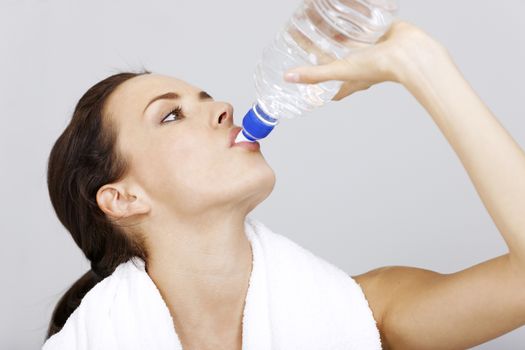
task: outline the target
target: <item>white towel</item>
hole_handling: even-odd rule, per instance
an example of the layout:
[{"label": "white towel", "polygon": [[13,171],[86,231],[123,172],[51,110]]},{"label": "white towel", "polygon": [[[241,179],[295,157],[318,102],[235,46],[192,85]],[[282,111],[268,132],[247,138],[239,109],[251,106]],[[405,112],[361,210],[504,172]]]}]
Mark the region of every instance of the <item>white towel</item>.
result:
[{"label": "white towel", "polygon": [[[372,350],[381,349],[380,334],[367,301],[359,285],[344,271],[315,255],[284,236],[273,232],[261,222],[247,216],[245,223],[245,232],[251,244],[253,255],[253,266],[243,316],[242,350]],[[170,313],[157,288],[145,270],[143,260],[135,258],[118,266],[114,273],[103,280],[85,295],[79,307],[71,314],[61,331],[50,337],[44,345],[42,350],[65,349],[71,350],[118,349],[126,350],[151,349],[182,350],[181,343],[176,333]]]}]

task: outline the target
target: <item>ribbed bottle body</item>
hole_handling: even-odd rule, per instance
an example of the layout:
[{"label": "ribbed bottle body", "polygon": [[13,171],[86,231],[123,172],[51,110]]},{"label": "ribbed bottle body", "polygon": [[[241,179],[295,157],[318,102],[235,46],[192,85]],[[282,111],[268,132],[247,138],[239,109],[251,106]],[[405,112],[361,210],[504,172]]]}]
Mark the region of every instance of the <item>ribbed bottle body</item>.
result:
[{"label": "ribbed bottle body", "polygon": [[243,119],[243,136],[250,141],[262,138],[268,135],[280,119],[297,117],[330,101],[340,89],[342,82],[333,80],[317,84],[302,84],[286,82],[283,78],[284,73],[294,67],[324,64],[346,57],[353,50],[374,44],[389,28],[398,9],[398,0],[305,0],[282,29],[277,34],[271,44],[264,49],[260,60],[257,64],[254,74],[256,101]]}]

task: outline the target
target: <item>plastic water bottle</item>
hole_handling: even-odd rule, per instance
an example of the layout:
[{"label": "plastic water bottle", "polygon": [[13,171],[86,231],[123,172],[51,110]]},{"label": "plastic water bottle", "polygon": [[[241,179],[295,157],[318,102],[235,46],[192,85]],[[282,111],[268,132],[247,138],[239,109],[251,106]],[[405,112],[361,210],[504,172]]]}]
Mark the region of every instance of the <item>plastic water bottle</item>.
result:
[{"label": "plastic water bottle", "polygon": [[241,131],[234,142],[254,142],[267,136],[278,123],[281,118],[293,118],[322,105],[331,100],[339,90],[343,82],[334,80],[316,84],[302,84],[285,82],[283,75],[289,69],[299,66],[323,64],[345,57],[355,49],[374,44],[389,28],[398,9],[398,0],[305,0],[284,27],[276,36],[272,44],[264,49],[261,60],[257,64],[254,77],[256,91],[256,101],[243,118]]}]

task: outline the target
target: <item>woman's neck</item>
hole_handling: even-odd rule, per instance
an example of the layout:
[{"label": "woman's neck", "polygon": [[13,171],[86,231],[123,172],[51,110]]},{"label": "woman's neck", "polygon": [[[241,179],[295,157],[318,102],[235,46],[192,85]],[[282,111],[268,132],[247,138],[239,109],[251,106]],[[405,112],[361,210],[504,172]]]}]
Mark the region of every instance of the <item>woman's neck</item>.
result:
[{"label": "woman's neck", "polygon": [[199,339],[214,339],[219,339],[240,344],[242,328],[242,315],[252,269],[253,256],[250,243],[244,231],[245,216],[224,216],[219,220],[218,218],[183,222],[179,220],[171,225],[164,223],[162,233],[155,232],[155,241],[149,244],[147,271],[159,290],[171,313],[178,337],[194,344]]}]

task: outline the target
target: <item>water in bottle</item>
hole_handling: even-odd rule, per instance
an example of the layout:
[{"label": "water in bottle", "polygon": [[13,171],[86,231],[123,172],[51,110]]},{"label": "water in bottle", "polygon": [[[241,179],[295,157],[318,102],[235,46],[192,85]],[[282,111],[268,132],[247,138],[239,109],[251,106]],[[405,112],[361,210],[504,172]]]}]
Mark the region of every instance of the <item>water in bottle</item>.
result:
[{"label": "water in bottle", "polygon": [[256,101],[243,118],[241,131],[234,142],[254,142],[267,136],[278,123],[281,118],[293,118],[322,105],[331,100],[340,89],[342,81],[329,81],[317,84],[303,84],[284,82],[283,75],[287,70],[300,66],[325,64],[348,55],[352,50],[374,44],[389,28],[394,16],[398,9],[398,0],[305,0],[278,34],[270,45],[263,50],[262,56],[256,67],[254,76],[256,95]]}]

